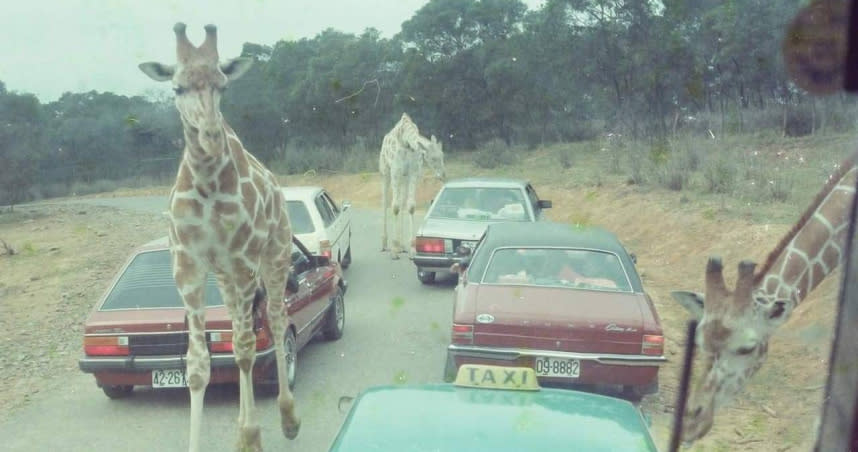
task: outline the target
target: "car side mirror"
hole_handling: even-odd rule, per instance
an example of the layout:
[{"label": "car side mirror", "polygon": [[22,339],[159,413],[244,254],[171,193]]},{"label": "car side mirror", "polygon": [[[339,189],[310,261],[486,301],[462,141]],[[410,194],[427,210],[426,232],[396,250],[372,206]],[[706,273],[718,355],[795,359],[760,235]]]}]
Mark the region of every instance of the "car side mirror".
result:
[{"label": "car side mirror", "polygon": [[350,201],[346,200],[345,199],[342,203],[342,210],[348,210],[352,205]]},{"label": "car side mirror", "polygon": [[539,208],[544,209],[551,208],[552,206],[552,201],[548,200],[538,200],[537,204]]}]

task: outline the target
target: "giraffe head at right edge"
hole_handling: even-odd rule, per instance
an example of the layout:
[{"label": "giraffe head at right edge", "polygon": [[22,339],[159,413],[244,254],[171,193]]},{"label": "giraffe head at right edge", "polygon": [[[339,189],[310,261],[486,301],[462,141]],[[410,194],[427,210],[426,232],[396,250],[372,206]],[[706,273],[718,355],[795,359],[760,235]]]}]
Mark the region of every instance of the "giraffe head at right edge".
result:
[{"label": "giraffe head at right edge", "polygon": [[691,391],[683,421],[683,440],[688,444],[705,436],[712,427],[716,410],[741,392],[766,359],[769,339],[772,333],[783,321],[789,304],[783,300],[772,300],[759,285],[754,273],[756,264],[748,260],[738,263],[738,274],[734,290],[729,290],[724,280],[722,263],[720,257],[710,257],[706,266],[705,294],[683,291],[671,292],[672,297],[689,311],[699,321],[695,341],[702,364],[701,373]]}]

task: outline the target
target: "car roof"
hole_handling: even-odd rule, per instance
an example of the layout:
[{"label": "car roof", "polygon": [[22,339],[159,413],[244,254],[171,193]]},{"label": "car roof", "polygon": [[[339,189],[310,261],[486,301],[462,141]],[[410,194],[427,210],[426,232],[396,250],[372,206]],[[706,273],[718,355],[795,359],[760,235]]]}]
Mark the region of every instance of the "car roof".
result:
[{"label": "car roof", "polygon": [[598,249],[618,253],[624,252],[624,247],[614,233],[602,227],[596,226],[584,226],[547,221],[530,223],[518,222],[503,222],[490,224],[486,231],[486,245],[493,248],[504,246],[536,247],[545,246]]},{"label": "car roof", "polygon": [[367,389],[358,396],[331,447],[330,452],[365,451],[439,450],[596,450],[657,451],[655,444],[640,412],[632,403],[621,399],[567,389],[543,388],[537,391],[516,391],[459,387],[452,384],[380,385]]},{"label": "car roof", "polygon": [[502,188],[518,188],[525,187],[529,182],[525,179],[494,177],[471,177],[467,178],[461,178],[450,180],[444,184],[444,187],[458,188],[459,187],[485,187],[489,188],[493,187]]},{"label": "car roof", "polygon": [[289,186],[280,188],[284,194],[286,200],[302,200],[311,199],[323,189],[323,187],[317,186]]},{"label": "car roof", "polygon": [[469,273],[476,275],[478,281],[485,270],[493,250],[504,247],[557,247],[601,250],[616,254],[619,258],[628,275],[634,292],[643,292],[642,283],[635,269],[635,265],[624,246],[613,232],[598,226],[583,226],[547,221],[538,222],[504,222],[488,224],[482,241],[469,266]]}]

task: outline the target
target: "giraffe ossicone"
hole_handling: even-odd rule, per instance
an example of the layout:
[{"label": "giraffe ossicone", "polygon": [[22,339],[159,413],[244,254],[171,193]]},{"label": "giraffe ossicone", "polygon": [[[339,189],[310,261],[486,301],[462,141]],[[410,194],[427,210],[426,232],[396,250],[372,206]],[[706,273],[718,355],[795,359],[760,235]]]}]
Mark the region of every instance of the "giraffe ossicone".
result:
[{"label": "giraffe ossicone", "polygon": [[[442,143],[433,135],[428,139],[421,135],[418,128],[407,113],[403,113],[396,125],[384,136],[379,157],[379,170],[382,181],[382,206],[383,212],[382,251],[390,250],[392,259],[398,259],[399,255],[408,244],[413,234],[414,212],[416,205],[416,189],[422,177],[424,162],[432,169],[437,179],[444,181],[446,176]],[[391,245],[388,249],[388,206],[393,211],[394,235]],[[401,215],[407,210],[408,216],[408,242],[406,242],[402,226],[403,219]]]},{"label": "giraffe ossicone", "polygon": [[[156,81],[171,81],[176,94],[175,103],[183,126],[184,148],[176,179],[169,198],[169,235],[174,277],[187,312],[189,335],[187,369],[190,403],[189,451],[199,451],[204,394],[210,379],[210,357],[205,337],[205,281],[209,271],[214,274],[233,325],[233,348],[239,372],[239,450],[262,450],[253,393],[253,368],[255,361],[254,302],[258,289],[268,294],[267,309],[268,326],[273,338],[285,338],[288,321],[283,298],[291,264],[292,236],[282,192],[275,176],[244,148],[236,134],[226,122],[220,110],[221,95],[227,84],[243,75],[252,64],[253,59],[240,57],[220,63],[217,48],[217,28],[213,25],[205,25],[206,40],[197,48],[187,39],[185,23],[174,25],[177,61],[175,65],[148,62],[138,65],[143,72]],[[291,439],[298,435],[300,422],[287,378],[285,345],[283,340],[275,340],[277,378],[279,390],[278,403],[284,435]]]},{"label": "giraffe ossicone", "polygon": [[713,426],[716,411],[743,390],[752,376],[760,369],[766,359],[769,340],[773,333],[788,320],[797,305],[835,269],[845,257],[844,250],[854,196],[858,179],[857,154],[853,154],[839,166],[798,221],[771,252],[763,266],[757,271],[755,262],[743,261],[738,264],[736,284],[732,290],[725,284],[721,259],[713,256],[708,259],[705,276],[705,293],[682,291],[671,292],[672,297],[698,320],[696,343],[704,364],[703,373],[691,391],[683,425],[683,441],[691,443],[705,436]]}]

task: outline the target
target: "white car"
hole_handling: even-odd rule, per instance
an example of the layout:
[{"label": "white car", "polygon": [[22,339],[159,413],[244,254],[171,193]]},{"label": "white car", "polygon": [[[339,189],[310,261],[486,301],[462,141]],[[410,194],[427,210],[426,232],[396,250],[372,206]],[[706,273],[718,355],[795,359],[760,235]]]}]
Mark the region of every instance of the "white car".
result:
[{"label": "white car", "polygon": [[323,255],[339,262],[343,269],[347,269],[352,260],[350,245],[351,241],[351,203],[345,200],[340,207],[324,188],[315,186],[296,186],[282,188],[285,198],[287,210],[293,233],[308,249],[311,253]]}]

